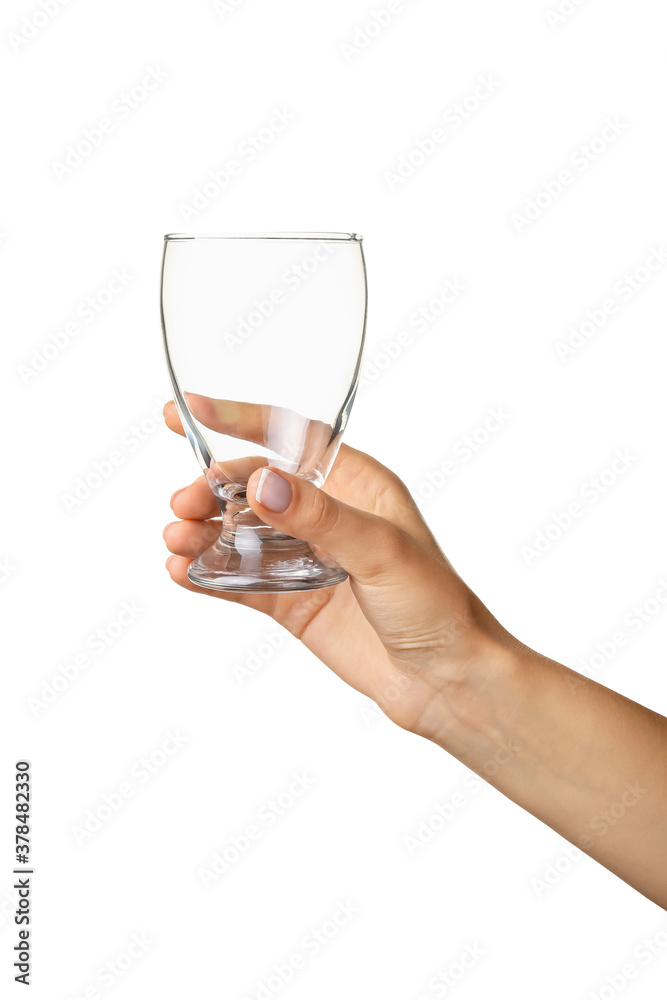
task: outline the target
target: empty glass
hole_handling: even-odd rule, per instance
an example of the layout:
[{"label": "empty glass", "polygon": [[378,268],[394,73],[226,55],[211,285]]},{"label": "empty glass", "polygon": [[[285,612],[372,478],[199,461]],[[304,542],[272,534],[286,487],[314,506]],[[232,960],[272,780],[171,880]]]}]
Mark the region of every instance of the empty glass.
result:
[{"label": "empty glass", "polygon": [[322,486],[334,462],[356,392],[364,342],[367,305],[366,271],[361,236],[343,233],[268,233],[211,235],[172,234],[165,236],[161,289],[161,314],[167,362],[176,404],[185,432],[219,504],[222,517],[221,534],[215,544],[189,565],[191,582],[208,589],[248,592],[302,591],[338,584],[348,574],[326,554],[261,522],[247,505],[246,485],[254,469],[271,465]]}]

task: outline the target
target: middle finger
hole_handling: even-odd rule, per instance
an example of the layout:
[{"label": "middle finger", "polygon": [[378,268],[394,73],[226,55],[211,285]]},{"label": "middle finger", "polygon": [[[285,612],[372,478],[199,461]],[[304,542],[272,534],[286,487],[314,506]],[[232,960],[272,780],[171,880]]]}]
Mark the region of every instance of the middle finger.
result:
[{"label": "middle finger", "polygon": [[167,525],[163,532],[163,537],[170,552],[176,555],[192,558],[196,558],[212,545],[220,535],[221,527],[220,521],[210,520],[181,520]]}]

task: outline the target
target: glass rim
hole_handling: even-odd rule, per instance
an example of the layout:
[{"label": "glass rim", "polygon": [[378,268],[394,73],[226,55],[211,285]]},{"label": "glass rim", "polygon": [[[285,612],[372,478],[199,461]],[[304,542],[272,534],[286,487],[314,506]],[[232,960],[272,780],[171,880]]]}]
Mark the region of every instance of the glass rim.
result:
[{"label": "glass rim", "polygon": [[338,241],[343,242],[360,242],[364,239],[359,233],[303,232],[263,232],[261,233],[171,233],[164,236],[164,241],[176,241],[210,239],[218,240],[227,239],[287,240],[306,240],[320,242]]}]

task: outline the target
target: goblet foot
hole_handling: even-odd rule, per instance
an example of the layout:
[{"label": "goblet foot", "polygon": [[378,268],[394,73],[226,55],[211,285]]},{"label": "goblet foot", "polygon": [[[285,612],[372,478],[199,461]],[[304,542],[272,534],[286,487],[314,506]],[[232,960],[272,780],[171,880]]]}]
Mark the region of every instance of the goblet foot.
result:
[{"label": "goblet foot", "polygon": [[[206,589],[238,592],[273,593],[305,591],[332,586],[344,581],[348,575],[346,571],[324,555],[318,557],[306,542],[286,537],[281,541],[272,541],[269,545],[263,544],[256,537],[244,536],[242,531],[237,531],[235,539],[230,541],[223,535],[207,550],[189,565],[188,576],[191,582]],[[253,543],[246,547],[243,540]]]},{"label": "goblet foot", "polygon": [[267,525],[248,507],[245,485],[228,484],[223,488],[214,485],[213,489],[219,504],[222,516],[221,534],[214,544],[189,565],[188,576],[191,582],[206,589],[239,592],[270,593],[305,591],[336,585],[347,579],[348,573],[324,553],[316,554],[307,542],[285,534]]}]

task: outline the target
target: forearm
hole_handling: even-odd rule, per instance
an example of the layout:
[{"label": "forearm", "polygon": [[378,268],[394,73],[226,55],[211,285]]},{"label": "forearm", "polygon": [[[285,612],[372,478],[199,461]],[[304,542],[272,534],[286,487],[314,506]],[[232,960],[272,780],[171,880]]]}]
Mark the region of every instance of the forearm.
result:
[{"label": "forearm", "polygon": [[[659,905],[667,906],[667,720],[654,712],[526,648],[511,650],[494,644],[492,655],[472,671],[465,687],[438,695],[430,715],[428,736],[510,798]],[[436,720],[440,711],[442,727]]]}]

